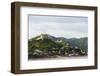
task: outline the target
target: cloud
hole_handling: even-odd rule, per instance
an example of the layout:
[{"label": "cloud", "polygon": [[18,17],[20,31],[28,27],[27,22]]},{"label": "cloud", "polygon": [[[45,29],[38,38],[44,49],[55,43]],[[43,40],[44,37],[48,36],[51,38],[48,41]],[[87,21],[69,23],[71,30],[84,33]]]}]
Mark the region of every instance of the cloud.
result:
[{"label": "cloud", "polygon": [[35,16],[31,15],[33,16],[29,16],[29,38],[36,36],[42,33],[45,33],[59,37],[64,37],[68,38],[75,37],[80,38],[78,37],[83,37],[87,36],[88,30],[88,18],[86,17],[74,17],[68,16],[64,17],[60,16]]}]

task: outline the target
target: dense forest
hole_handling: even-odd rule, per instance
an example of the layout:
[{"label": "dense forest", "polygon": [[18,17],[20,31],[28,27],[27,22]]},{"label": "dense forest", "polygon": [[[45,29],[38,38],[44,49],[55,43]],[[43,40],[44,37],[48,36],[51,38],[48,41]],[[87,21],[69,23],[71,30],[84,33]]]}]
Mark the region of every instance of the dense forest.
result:
[{"label": "dense forest", "polygon": [[28,40],[28,57],[29,59],[44,58],[53,58],[65,56],[64,57],[79,56],[86,56],[88,52],[88,39],[87,37],[81,38],[73,38],[67,39],[63,37],[56,37],[46,34],[42,34],[40,35],[35,37]]}]

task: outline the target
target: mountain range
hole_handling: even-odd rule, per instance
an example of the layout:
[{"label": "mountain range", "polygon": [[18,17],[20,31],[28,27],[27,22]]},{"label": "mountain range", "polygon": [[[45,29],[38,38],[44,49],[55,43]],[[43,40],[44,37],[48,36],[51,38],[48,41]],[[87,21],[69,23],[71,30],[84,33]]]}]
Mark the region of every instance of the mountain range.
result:
[{"label": "mountain range", "polygon": [[[61,46],[65,45],[65,44],[70,46],[73,47],[77,47],[82,49],[83,50],[87,51],[88,47],[88,38],[87,37],[77,38],[69,38],[69,39],[62,37],[55,37],[48,34],[43,34],[39,35],[33,38],[29,39],[29,45],[31,44],[35,46],[33,47],[44,47],[42,46],[49,48],[53,46],[54,47],[55,46],[56,47],[61,45],[59,44],[63,44]],[[29,46],[29,47],[30,47],[31,46]]]}]

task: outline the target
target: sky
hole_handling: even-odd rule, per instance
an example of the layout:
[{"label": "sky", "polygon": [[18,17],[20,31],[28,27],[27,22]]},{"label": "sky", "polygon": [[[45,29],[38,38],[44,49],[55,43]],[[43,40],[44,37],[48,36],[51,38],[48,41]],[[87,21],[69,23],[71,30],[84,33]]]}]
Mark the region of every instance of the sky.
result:
[{"label": "sky", "polygon": [[29,30],[28,28],[29,35],[29,39],[39,35],[42,34],[47,34],[57,37],[73,38],[76,38],[87,37],[88,33],[88,17],[71,16],[47,16],[43,15],[45,16],[41,15],[29,15],[28,18],[29,23],[28,21]]}]

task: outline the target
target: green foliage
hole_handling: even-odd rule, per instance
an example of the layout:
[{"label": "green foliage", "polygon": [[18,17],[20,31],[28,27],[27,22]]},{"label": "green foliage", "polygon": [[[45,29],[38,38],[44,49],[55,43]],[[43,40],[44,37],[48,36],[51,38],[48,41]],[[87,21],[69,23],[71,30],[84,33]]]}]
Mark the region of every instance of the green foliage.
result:
[{"label": "green foliage", "polygon": [[85,51],[89,51],[87,50],[88,48],[88,38],[86,37],[82,38],[77,39],[77,38],[66,39],[66,43],[67,42],[73,47],[77,46],[79,48]]}]

